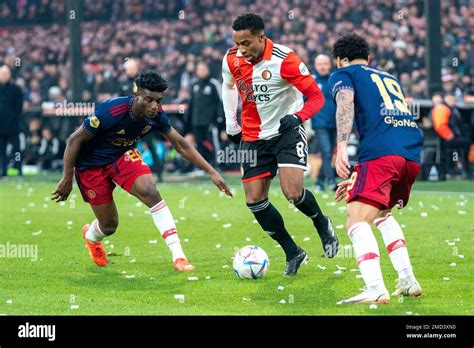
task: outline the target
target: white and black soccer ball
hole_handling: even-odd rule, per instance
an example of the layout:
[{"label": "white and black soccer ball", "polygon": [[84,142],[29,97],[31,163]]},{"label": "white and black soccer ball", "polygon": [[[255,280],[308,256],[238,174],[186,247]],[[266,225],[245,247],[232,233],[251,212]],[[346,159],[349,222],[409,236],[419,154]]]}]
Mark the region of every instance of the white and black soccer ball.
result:
[{"label": "white and black soccer ball", "polygon": [[233,263],[233,269],[237,276],[243,279],[255,279],[262,278],[265,276],[269,269],[270,262],[267,254],[264,250],[257,246],[250,245],[242,248],[237,251],[234,256]]}]

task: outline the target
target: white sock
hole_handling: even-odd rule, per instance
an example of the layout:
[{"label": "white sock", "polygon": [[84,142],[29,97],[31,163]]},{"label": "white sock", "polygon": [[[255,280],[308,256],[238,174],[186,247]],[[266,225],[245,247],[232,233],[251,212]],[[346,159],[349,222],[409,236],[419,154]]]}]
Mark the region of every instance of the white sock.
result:
[{"label": "white sock", "polygon": [[85,236],[87,240],[93,243],[96,243],[100,241],[107,236],[100,230],[99,223],[97,219],[96,219],[90,224],[89,228],[86,233]]},{"label": "white sock", "polygon": [[367,222],[359,222],[352,225],[348,232],[350,238],[353,244],[357,262],[365,283],[368,288],[376,289],[378,291],[387,291],[383,279],[380,265],[378,245],[370,226]]},{"label": "white sock", "polygon": [[388,253],[393,266],[398,273],[400,279],[410,277],[414,278],[413,270],[410,261],[402,229],[398,223],[391,214],[387,214],[387,216],[383,218],[378,218],[373,221],[381,233]]},{"label": "white sock", "polygon": [[174,261],[179,258],[186,258],[181,246],[179,238],[177,234],[176,226],[172,215],[164,200],[162,200],[150,209],[155,226],[157,227],[169,248],[172,253],[173,262]]}]

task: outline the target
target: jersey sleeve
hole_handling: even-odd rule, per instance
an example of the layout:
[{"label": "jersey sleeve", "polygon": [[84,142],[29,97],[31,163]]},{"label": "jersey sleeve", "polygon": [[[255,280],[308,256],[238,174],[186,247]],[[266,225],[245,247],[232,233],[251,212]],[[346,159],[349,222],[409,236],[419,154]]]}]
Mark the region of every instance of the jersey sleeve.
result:
[{"label": "jersey sleeve", "polygon": [[228,54],[226,54],[223,59],[222,66],[222,77],[223,81],[222,88],[222,98],[223,108],[225,116],[226,130],[227,134],[232,135],[238,134],[242,130],[237,120],[238,97],[238,93],[233,76],[229,68],[227,60]]},{"label": "jersey sleeve", "polygon": [[171,123],[168,116],[166,112],[162,111],[160,117],[159,121],[157,122],[157,126],[156,126],[158,131],[163,134],[168,134],[171,130],[172,128]]},{"label": "jersey sleeve", "polygon": [[88,133],[94,136],[102,129],[104,129],[110,121],[111,117],[109,109],[104,103],[98,105],[94,108],[94,112],[85,119],[82,124],[83,129]]},{"label": "jersey sleeve", "polygon": [[335,98],[338,91],[342,90],[340,89],[345,89],[354,90],[354,88],[349,74],[345,71],[334,71],[336,72],[332,73],[328,81],[329,85],[333,98]]},{"label": "jersey sleeve", "polygon": [[296,54],[295,52],[290,52],[284,60],[281,65],[281,69],[280,71],[281,77],[285,79],[296,87],[302,93],[312,85],[315,81],[306,65],[304,63]]}]

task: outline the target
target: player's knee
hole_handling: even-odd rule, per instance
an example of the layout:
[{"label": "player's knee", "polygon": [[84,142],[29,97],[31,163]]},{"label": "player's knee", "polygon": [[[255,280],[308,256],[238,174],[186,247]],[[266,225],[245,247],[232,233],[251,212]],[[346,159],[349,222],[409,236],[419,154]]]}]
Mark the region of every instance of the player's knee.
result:
[{"label": "player's knee", "polygon": [[302,191],[301,189],[292,187],[293,188],[288,188],[283,190],[283,193],[286,198],[288,201],[293,203],[299,201],[302,195]]},{"label": "player's knee", "polygon": [[256,203],[262,201],[267,198],[265,195],[259,193],[251,192],[247,192],[246,195],[246,203],[249,204]]},{"label": "player's knee", "polygon": [[156,200],[158,202],[162,199],[156,189],[156,187],[154,183],[149,183],[138,188],[138,193],[139,197],[143,200],[150,201],[154,201]]}]

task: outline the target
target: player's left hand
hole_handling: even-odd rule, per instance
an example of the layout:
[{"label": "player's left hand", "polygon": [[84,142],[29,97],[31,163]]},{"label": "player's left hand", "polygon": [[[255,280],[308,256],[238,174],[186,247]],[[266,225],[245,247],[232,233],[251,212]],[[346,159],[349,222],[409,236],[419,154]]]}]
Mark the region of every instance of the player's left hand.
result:
[{"label": "player's left hand", "polygon": [[297,115],[295,114],[293,115],[286,115],[282,118],[280,120],[279,133],[282,134],[287,132],[299,126],[302,122],[301,118]]},{"label": "player's left hand", "polygon": [[220,191],[225,193],[227,196],[232,197],[234,197],[233,196],[224,179],[218,172],[214,172],[216,173],[211,174],[211,179],[215,186],[216,185],[219,189]]},{"label": "player's left hand", "polygon": [[52,195],[51,200],[55,200],[56,202],[65,201],[66,201],[68,197],[72,190],[72,179],[65,178],[63,177],[58,184],[55,190],[50,194]]},{"label": "player's left hand", "polygon": [[350,179],[339,183],[337,186],[337,188],[334,199],[337,202],[341,201],[347,193],[347,190],[350,184],[351,184],[351,180]]},{"label": "player's left hand", "polygon": [[338,143],[335,165],[337,174],[342,178],[346,179],[349,177],[350,171],[351,166],[348,160],[347,147],[348,146],[339,146],[339,144]]}]

